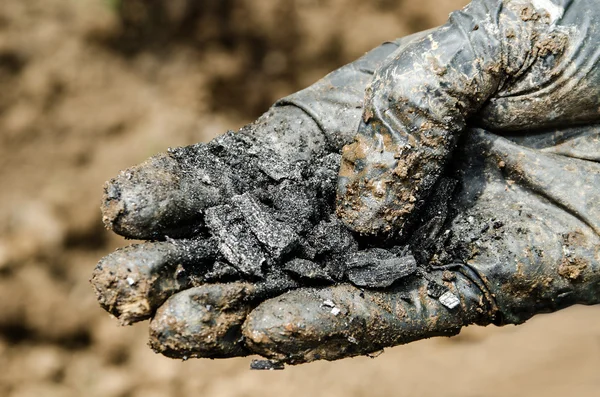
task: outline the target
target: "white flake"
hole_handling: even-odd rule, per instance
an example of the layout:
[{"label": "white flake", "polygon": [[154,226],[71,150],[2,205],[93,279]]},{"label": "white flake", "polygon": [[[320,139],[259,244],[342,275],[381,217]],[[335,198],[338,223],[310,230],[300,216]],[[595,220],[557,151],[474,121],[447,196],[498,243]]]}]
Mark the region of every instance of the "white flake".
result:
[{"label": "white flake", "polygon": [[460,299],[450,291],[448,291],[442,295],[439,299],[439,300],[443,305],[449,309],[453,309],[457,307],[460,303]]},{"label": "white flake", "polygon": [[335,307],[335,303],[333,301],[329,300],[325,300],[324,302],[323,300],[323,306],[324,306],[333,307],[331,308]]}]

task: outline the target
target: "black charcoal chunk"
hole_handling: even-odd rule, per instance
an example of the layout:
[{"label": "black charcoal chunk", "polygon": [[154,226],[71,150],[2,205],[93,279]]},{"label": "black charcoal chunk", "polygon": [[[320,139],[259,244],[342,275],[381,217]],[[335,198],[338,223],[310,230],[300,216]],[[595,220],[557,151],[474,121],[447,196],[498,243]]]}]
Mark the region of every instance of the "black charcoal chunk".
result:
[{"label": "black charcoal chunk", "polygon": [[308,247],[304,250],[310,252],[318,261],[326,264],[326,270],[334,279],[338,280],[342,278],[346,269],[345,262],[345,258],[358,250],[358,243],[350,231],[333,215],[329,220],[325,220],[317,225],[308,238]]},{"label": "black charcoal chunk", "polygon": [[213,236],[217,239],[219,250],[226,260],[239,270],[245,274],[255,276],[261,276],[262,265],[267,261],[267,259],[260,246],[259,242],[249,229],[240,212],[230,205],[214,206],[206,210],[205,215],[205,221]]},{"label": "black charcoal chunk", "polygon": [[416,272],[417,268],[417,264],[415,258],[411,255],[399,257],[384,249],[373,248],[355,253],[346,262],[347,269],[346,276],[350,282],[360,287],[383,288],[391,286],[396,281]]},{"label": "black charcoal chunk", "polygon": [[239,276],[239,271],[234,267],[227,263],[219,261],[216,261],[213,266],[212,270],[205,275],[204,278],[207,281],[213,282],[233,279]]},{"label": "black charcoal chunk", "polygon": [[283,270],[275,267],[270,269],[263,280],[254,284],[255,288],[255,298],[260,299],[265,299],[270,298],[284,292],[301,287],[301,285]]},{"label": "black charcoal chunk", "polygon": [[250,368],[252,370],[282,370],[285,368],[283,363],[271,360],[258,360],[256,359],[251,361]]},{"label": "black charcoal chunk", "polygon": [[287,222],[294,228],[297,233],[302,233],[312,227],[312,222],[319,209],[319,204],[315,197],[314,191],[301,184],[289,180],[285,180],[276,186],[271,186],[268,190],[268,194],[273,206],[278,212],[278,216],[283,220]]},{"label": "black charcoal chunk", "polygon": [[327,281],[332,282],[333,280],[326,270],[321,267],[317,264],[311,261],[304,259],[295,259],[288,262],[284,265],[284,270],[302,278],[321,281]]},{"label": "black charcoal chunk", "polygon": [[448,219],[449,213],[448,204],[451,199],[457,184],[456,180],[448,178],[441,178],[432,189],[432,195],[427,199],[427,204],[420,213],[418,227],[413,233],[409,243],[413,249],[417,260],[421,263],[429,262],[436,253],[439,261],[442,257],[444,251],[443,247],[445,238],[449,236],[442,231]]},{"label": "black charcoal chunk", "polygon": [[[335,176],[336,180],[337,178],[342,158],[341,154],[335,153],[331,153],[327,155],[316,161],[317,166],[317,170],[315,171],[315,175],[318,175],[324,173],[331,177]],[[324,179],[323,177],[318,179]]]},{"label": "black charcoal chunk", "polygon": [[427,292],[429,296],[433,298],[438,299],[448,291],[448,289],[434,281],[429,281],[428,284],[427,288],[428,288]]},{"label": "black charcoal chunk", "polygon": [[328,220],[324,220],[317,225],[309,237],[309,243],[316,251],[317,255],[321,255],[331,253],[341,254],[355,252],[358,248],[358,244],[351,232],[339,221],[337,217],[333,216]]},{"label": "black charcoal chunk", "polygon": [[[267,183],[269,179],[265,175],[258,167],[256,158],[249,153],[253,143],[251,139],[244,134],[230,131],[214,139],[206,145],[208,147],[209,155],[198,161],[209,161],[207,165],[215,162],[222,163],[231,169],[230,175],[234,184],[244,189],[238,191],[243,191],[260,184]],[[236,172],[232,170],[243,170],[243,172]]]},{"label": "black charcoal chunk", "polygon": [[301,174],[302,163],[298,163],[294,164],[287,162],[274,152],[272,151],[254,146],[248,150],[248,153],[256,156],[257,167],[266,175],[270,178],[278,182],[284,179],[288,179],[298,181],[302,180],[302,172]]},{"label": "black charcoal chunk", "polygon": [[405,246],[395,246],[390,248],[389,251],[396,256],[403,257],[411,254],[411,251],[409,246],[407,245],[403,245]]},{"label": "black charcoal chunk", "polygon": [[276,262],[284,255],[291,251],[297,245],[299,237],[288,225],[275,219],[271,213],[261,205],[258,200],[248,193],[236,196],[232,199],[233,203],[241,213],[252,232],[256,237],[265,247],[271,255]]},{"label": "black charcoal chunk", "polygon": [[316,161],[315,164],[310,182],[321,194],[325,200],[330,201],[330,205],[334,203],[336,190],[339,167],[341,160],[341,155],[336,153],[332,153]]},{"label": "black charcoal chunk", "polygon": [[206,145],[212,153],[226,159],[242,159],[247,157],[247,153],[251,143],[244,134],[239,134],[233,131],[227,131],[226,133],[216,137]]}]

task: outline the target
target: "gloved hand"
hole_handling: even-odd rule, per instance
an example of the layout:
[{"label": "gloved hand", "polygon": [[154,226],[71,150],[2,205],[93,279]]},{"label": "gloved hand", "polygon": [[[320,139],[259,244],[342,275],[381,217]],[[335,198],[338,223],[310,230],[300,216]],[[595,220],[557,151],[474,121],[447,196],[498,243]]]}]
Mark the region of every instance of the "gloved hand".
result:
[{"label": "gloved hand", "polygon": [[[308,89],[283,99],[254,124],[206,144],[175,150],[122,173],[107,185],[103,209],[106,225],[128,237],[157,240],[119,250],[100,261],[92,280],[101,304],[125,324],[152,316],[150,335],[152,348],[171,357],[228,357],[256,353],[275,360],[294,364],[320,359],[332,360],[377,351],[385,347],[434,336],[457,334],[466,324],[519,324],[538,313],[557,310],[573,304],[600,304],[600,124],[600,93],[599,10],[592,2],[567,2],[556,0],[477,0],[453,15],[445,26],[382,45],[359,60],[336,71]],[[332,216],[336,165],[343,147],[337,190],[337,218]]]}]

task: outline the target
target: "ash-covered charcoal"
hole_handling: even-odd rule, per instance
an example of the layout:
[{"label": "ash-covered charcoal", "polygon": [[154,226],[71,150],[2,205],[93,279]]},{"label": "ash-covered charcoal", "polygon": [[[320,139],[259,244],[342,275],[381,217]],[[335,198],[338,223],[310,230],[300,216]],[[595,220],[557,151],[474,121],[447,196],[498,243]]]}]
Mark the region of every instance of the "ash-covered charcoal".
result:
[{"label": "ash-covered charcoal", "polygon": [[332,179],[335,178],[334,181],[337,181],[340,164],[342,157],[339,153],[331,153],[318,159],[314,162],[315,166],[315,171],[312,173],[320,180],[325,180],[328,178]]},{"label": "ash-covered charcoal", "polygon": [[296,233],[301,234],[312,228],[313,224],[320,213],[319,209],[320,207],[319,202],[316,197],[315,191],[308,186],[288,180],[285,180],[278,185],[269,187],[266,195],[277,212],[278,218],[293,227]]},{"label": "ash-covered charcoal", "polygon": [[314,228],[309,237],[308,240],[311,245],[315,250],[318,256],[330,253],[350,253],[358,250],[358,244],[352,233],[339,221],[337,217],[333,216],[327,220],[323,220]]},{"label": "ash-covered charcoal", "polygon": [[333,282],[332,277],[320,266],[316,263],[309,260],[303,259],[293,259],[285,264],[283,268],[287,271],[298,277],[312,280],[319,281]]},{"label": "ash-covered charcoal", "polygon": [[231,161],[237,161],[241,159],[246,159],[248,151],[252,144],[251,138],[246,135],[229,130],[226,133],[216,137],[206,145],[212,153],[223,159]]},{"label": "ash-covered charcoal", "polygon": [[297,245],[299,237],[290,226],[282,222],[277,221],[267,209],[258,200],[248,193],[233,197],[232,201],[237,209],[240,211],[249,227],[252,232],[268,251],[274,261],[279,261],[281,257],[291,251]]},{"label": "ash-covered charcoal", "polygon": [[234,180],[236,184],[243,185],[244,189],[238,189],[238,192],[242,192],[254,186],[267,184],[271,182],[269,177],[259,168],[257,158],[249,153],[254,142],[247,134],[229,131],[225,134],[217,137],[206,145],[209,151],[210,155],[197,160],[200,162],[208,160],[209,165],[215,162],[220,162],[226,165],[232,170],[243,170],[243,172],[231,172],[231,176]]},{"label": "ash-covered charcoal", "polygon": [[206,273],[204,277],[205,281],[214,282],[229,280],[232,280],[240,276],[240,272],[234,267],[227,263],[221,261],[217,261],[213,264],[213,268],[210,272]]},{"label": "ash-covered charcoal", "polygon": [[432,280],[431,279],[428,283],[427,288],[427,292],[429,296],[435,299],[438,299],[444,295],[448,290],[447,288],[443,286]]},{"label": "ash-covered charcoal", "polygon": [[314,254],[316,259],[326,264],[325,270],[335,279],[342,279],[345,267],[345,258],[354,252],[358,251],[358,243],[353,235],[341,222],[335,215],[332,215],[329,220],[323,220],[313,229],[307,240],[309,248]]},{"label": "ash-covered charcoal", "polygon": [[[266,183],[268,179],[260,172],[252,161],[242,154],[244,145],[236,140],[236,134],[230,132],[206,144],[201,143],[185,147],[169,149],[169,155],[178,161],[184,178],[190,177],[190,185],[196,185],[198,181],[207,186],[218,187],[223,194],[230,196],[245,191],[256,184]],[[240,166],[244,166],[244,172],[235,172]],[[222,202],[221,197],[215,197],[214,203]]]},{"label": "ash-covered charcoal", "polygon": [[403,257],[411,254],[411,251],[410,246],[406,245],[400,246],[402,245],[400,245],[392,247],[387,250],[398,257]]},{"label": "ash-covered charcoal", "polygon": [[266,175],[272,179],[278,182],[284,179],[288,179],[298,181],[302,181],[302,174],[301,170],[305,168],[304,164],[299,162],[294,164],[287,162],[274,152],[265,148],[254,146],[248,152],[256,157],[257,165],[260,170]]},{"label": "ash-covered charcoal", "polygon": [[262,276],[262,266],[267,260],[266,256],[254,234],[250,231],[241,214],[238,210],[230,205],[223,205],[210,208],[205,212],[205,221],[213,236],[217,239],[220,252],[228,262],[245,274],[259,277]]},{"label": "ash-covered charcoal", "polygon": [[314,162],[313,167],[312,175],[310,179],[310,184],[316,188],[320,195],[327,204],[331,205],[333,210],[333,205],[335,201],[336,187],[338,177],[339,167],[341,160],[341,155],[336,153],[332,153]]},{"label": "ash-covered charcoal", "polygon": [[252,370],[282,370],[285,368],[284,364],[277,361],[271,360],[259,360],[255,359],[251,361],[250,368]]},{"label": "ash-covered charcoal", "polygon": [[348,280],[357,286],[361,287],[384,288],[391,286],[395,281],[415,273],[417,269],[417,264],[415,258],[411,255],[399,257],[386,250],[378,248],[373,248],[355,253],[349,257],[346,263],[347,269],[345,275]]},{"label": "ash-covered charcoal", "polygon": [[254,299],[266,299],[288,291],[302,287],[302,285],[283,270],[279,268],[275,267],[269,270],[263,280],[254,283],[255,289],[255,294]]},{"label": "ash-covered charcoal", "polygon": [[258,181],[269,182],[280,182],[285,179],[298,181],[302,181],[302,170],[306,168],[306,164],[302,161],[289,162],[284,159],[277,153],[269,148],[265,147],[263,143],[257,141],[250,134],[241,132],[230,132],[213,140],[209,144],[213,153],[229,165],[232,169],[244,169],[243,177],[249,177]]},{"label": "ash-covered charcoal", "polygon": [[[456,188],[457,180],[443,177],[439,180],[434,187],[432,192],[427,201],[425,207],[420,211],[418,225],[409,242],[419,262],[425,263],[430,261],[434,253],[440,255],[443,251],[444,238],[448,235],[443,233],[442,229],[446,223],[449,213],[448,204]],[[437,260],[443,262],[447,258],[438,258]]]}]

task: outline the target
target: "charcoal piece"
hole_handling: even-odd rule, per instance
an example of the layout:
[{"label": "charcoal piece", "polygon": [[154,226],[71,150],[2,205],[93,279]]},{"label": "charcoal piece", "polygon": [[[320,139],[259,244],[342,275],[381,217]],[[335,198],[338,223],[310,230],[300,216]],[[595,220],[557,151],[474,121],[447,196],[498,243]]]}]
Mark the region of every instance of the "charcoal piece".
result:
[{"label": "charcoal piece", "polygon": [[316,251],[316,255],[321,255],[331,253],[341,254],[355,252],[358,248],[358,244],[351,232],[333,215],[329,220],[324,220],[317,225],[309,237],[309,243]]},{"label": "charcoal piece", "polygon": [[289,272],[302,278],[320,281],[327,281],[332,282],[333,280],[329,274],[321,267],[317,264],[311,261],[304,259],[295,259],[288,262],[284,265],[284,270]]},{"label": "charcoal piece", "polygon": [[208,166],[215,161],[219,162],[233,170],[238,170],[243,169],[243,172],[231,172],[231,177],[235,184],[243,187],[242,191],[248,190],[253,186],[269,182],[269,178],[259,169],[256,158],[248,153],[253,142],[244,134],[229,131],[225,134],[217,137],[207,144],[209,155],[197,160],[203,162],[208,161]]},{"label": "charcoal piece", "polygon": [[302,180],[302,172],[301,174],[302,163],[290,164],[292,163],[287,162],[274,152],[269,150],[253,147],[247,152],[255,155],[257,167],[266,175],[270,178],[278,182],[287,179],[298,181]]},{"label": "charcoal piece", "polygon": [[334,204],[336,192],[336,188],[339,169],[339,166],[341,162],[341,154],[333,153],[315,161],[313,168],[312,177],[310,178],[310,182],[317,190],[328,204]]},{"label": "charcoal piece", "polygon": [[272,256],[275,261],[278,261],[281,257],[289,252],[297,245],[299,238],[292,228],[286,224],[278,221],[258,202],[258,200],[248,193],[241,195],[235,196],[232,200],[236,208],[240,211],[253,234],[265,247]]},{"label": "charcoal piece", "polygon": [[234,136],[246,146],[239,154],[251,161],[255,164],[258,170],[271,179],[278,182],[284,179],[302,180],[302,176],[300,170],[303,166],[302,163],[291,163],[283,159],[280,154],[264,146],[264,144],[256,141],[250,136],[246,134],[237,134]]},{"label": "charcoal piece", "polygon": [[385,249],[379,248],[371,248],[373,249],[368,249],[357,252],[348,257],[346,261],[346,266],[348,269],[357,268],[367,267],[373,263],[392,258],[397,256]]},{"label": "charcoal piece", "polygon": [[238,159],[245,158],[251,143],[245,135],[230,130],[223,134],[216,137],[207,144],[207,146],[211,152],[220,157],[228,159]]},{"label": "charcoal piece", "polygon": [[314,260],[316,255],[316,251],[305,239],[300,242],[299,248],[298,246],[296,253],[298,257],[304,258],[310,260]]},{"label": "charcoal piece", "polygon": [[313,229],[307,240],[310,249],[306,249],[318,262],[325,263],[325,269],[327,273],[337,280],[342,279],[346,268],[345,263],[346,257],[354,252],[358,251],[358,243],[351,232],[333,215],[329,220],[323,220]]},{"label": "charcoal piece", "polygon": [[293,226],[297,233],[302,233],[313,227],[311,220],[315,219],[319,208],[319,204],[315,197],[314,191],[308,188],[303,185],[289,180],[285,180],[276,186],[271,186],[268,190],[268,195],[273,206],[278,211],[278,217]]},{"label": "charcoal piece", "polygon": [[417,226],[409,242],[418,261],[423,263],[432,261],[433,254],[442,255],[444,242],[448,234],[443,233],[443,228],[447,221],[449,214],[448,204],[456,188],[457,181],[449,178],[441,178],[432,189],[432,193],[426,202],[427,204],[420,213]]},{"label": "charcoal piece", "polygon": [[301,287],[301,285],[282,269],[275,267],[269,270],[264,279],[257,283],[254,283],[255,289],[255,294],[254,299],[264,300],[285,292]]},{"label": "charcoal piece", "polygon": [[389,253],[390,252],[396,256],[402,257],[405,256],[410,255],[411,253],[410,247],[407,245],[403,246],[395,246],[389,249]]},{"label": "charcoal piece", "polygon": [[204,276],[205,281],[214,282],[226,280],[230,280],[238,276],[239,276],[239,271],[234,267],[227,263],[219,261],[216,261],[213,266],[212,270]]},{"label": "charcoal piece", "polygon": [[282,370],[285,368],[283,363],[271,360],[259,360],[255,359],[251,361],[250,368],[252,370]]},{"label": "charcoal piece", "polygon": [[411,255],[400,257],[396,256],[390,252],[383,249],[374,248],[353,254],[346,262],[347,269],[346,276],[350,282],[360,287],[383,288],[388,287],[398,280],[416,272],[417,266],[415,258]]},{"label": "charcoal piece", "polygon": [[428,284],[427,288],[428,288],[427,292],[429,296],[433,298],[438,299],[445,294],[448,290],[447,288],[441,285],[434,281],[429,281]]},{"label": "charcoal piece", "polygon": [[236,209],[229,205],[211,207],[205,211],[205,221],[207,226],[218,242],[219,251],[230,264],[245,274],[255,276],[261,276],[262,265],[266,262],[267,259],[260,246],[259,242],[249,229],[240,212]]},{"label": "charcoal piece", "polygon": [[[316,176],[323,175],[331,179],[335,178],[337,180],[338,175],[340,166],[340,162],[342,161],[342,156],[337,153],[331,153],[318,159],[314,162],[315,165],[313,174]],[[322,180],[327,179],[322,176],[316,179]]]}]

